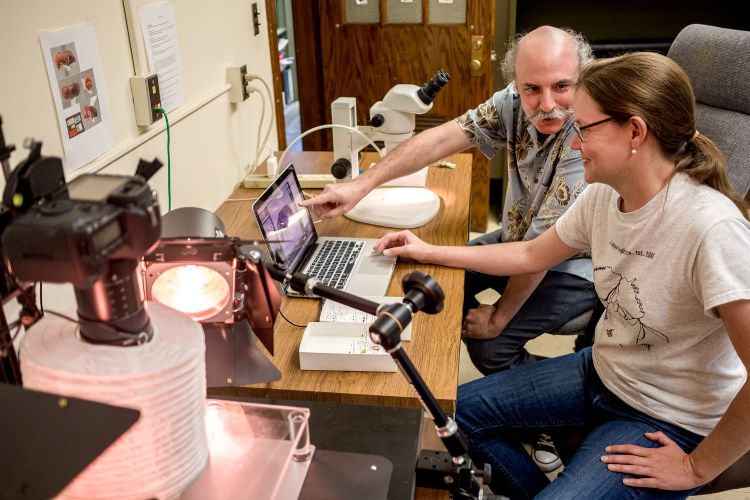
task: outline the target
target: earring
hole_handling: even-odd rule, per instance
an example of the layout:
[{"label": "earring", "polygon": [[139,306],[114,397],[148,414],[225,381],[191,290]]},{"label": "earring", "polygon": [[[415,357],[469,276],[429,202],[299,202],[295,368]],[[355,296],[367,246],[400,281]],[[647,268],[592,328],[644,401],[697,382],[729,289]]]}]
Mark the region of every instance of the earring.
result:
[{"label": "earring", "polygon": [[637,153],[636,149],[634,148],[631,149],[631,154],[634,155]]}]

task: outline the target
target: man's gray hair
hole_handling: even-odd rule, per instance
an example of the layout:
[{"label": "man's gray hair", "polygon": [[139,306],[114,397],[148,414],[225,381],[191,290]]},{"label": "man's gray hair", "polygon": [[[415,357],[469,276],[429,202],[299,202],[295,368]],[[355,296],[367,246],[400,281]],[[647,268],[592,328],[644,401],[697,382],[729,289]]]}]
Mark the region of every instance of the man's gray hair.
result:
[{"label": "man's gray hair", "polygon": [[[530,32],[528,31],[516,35],[507,43],[507,50],[501,66],[502,73],[507,83],[515,81],[516,77],[515,66],[518,52],[519,42]],[[574,42],[579,63],[578,68],[579,72],[586,65],[591,62],[594,58],[592,49],[585,37],[580,33],[566,27],[557,28],[571,36]]]}]

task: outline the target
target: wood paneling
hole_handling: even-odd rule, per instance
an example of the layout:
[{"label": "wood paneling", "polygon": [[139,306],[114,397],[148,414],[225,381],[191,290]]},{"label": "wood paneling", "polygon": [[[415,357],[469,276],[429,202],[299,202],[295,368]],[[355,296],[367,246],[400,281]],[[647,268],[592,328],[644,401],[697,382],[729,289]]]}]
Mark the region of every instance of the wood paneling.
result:
[{"label": "wood paneling", "polygon": [[[321,2],[306,0],[292,0],[294,22],[295,50],[295,61],[297,65],[298,93],[300,105],[300,117],[302,132],[315,126],[330,122],[326,117],[326,109],[330,118],[330,102],[324,101],[323,88],[323,68],[321,54],[320,30]],[[304,149],[308,151],[325,151],[332,150],[332,143],[326,134],[312,134],[305,137],[302,141]]]},{"label": "wood paneling", "polygon": [[[358,105],[358,124],[368,124],[368,108],[382,98],[390,88],[399,83],[422,84],[434,75],[437,70],[444,69],[451,75],[451,81],[437,96],[429,116],[444,121],[451,119],[489,98],[492,93],[492,76],[490,56],[494,25],[494,3],[489,0],[467,1],[467,23],[458,25],[436,25],[420,24],[410,25],[366,24],[344,24],[343,0],[323,0],[312,2],[294,1],[299,76],[302,130],[306,130],[318,125],[331,122],[330,103],[340,96],[356,97]],[[489,204],[489,161],[480,154],[475,154],[472,175],[471,200],[471,229],[477,231],[485,231]],[[472,76],[469,67],[471,56],[471,36],[485,36],[481,59],[485,70],[481,76]],[[314,134],[305,144],[305,149],[331,150],[330,132]],[[427,12],[429,1],[423,0],[424,20],[428,19]]]}]

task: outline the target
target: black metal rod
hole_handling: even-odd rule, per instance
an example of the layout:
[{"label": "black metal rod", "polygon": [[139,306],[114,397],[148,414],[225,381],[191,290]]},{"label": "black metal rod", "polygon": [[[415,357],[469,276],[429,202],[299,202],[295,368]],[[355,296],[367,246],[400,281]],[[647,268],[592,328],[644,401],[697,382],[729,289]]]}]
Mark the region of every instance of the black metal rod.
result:
[{"label": "black metal rod", "polygon": [[426,409],[433,417],[433,419],[438,427],[445,427],[448,422],[447,416],[438,403],[435,397],[427,387],[423,379],[402,347],[398,347],[397,349],[390,353],[395,362],[398,364],[402,372],[417,393]]},{"label": "black metal rod", "polygon": [[400,347],[390,353],[404,375],[417,393],[425,408],[430,414],[439,432],[441,440],[452,457],[461,457],[468,451],[469,447],[465,436],[452,419],[450,419],[439,404],[404,350]]},{"label": "black metal rod", "polygon": [[374,316],[377,315],[377,311],[380,304],[376,302],[330,287],[321,283],[317,283],[313,289],[316,295],[370,314]]},{"label": "black metal rod", "polygon": [[[401,329],[406,327],[411,320],[411,313],[400,315],[400,328],[397,322],[388,320],[385,316],[393,317],[383,309],[379,312],[384,313],[370,328],[371,337],[374,342],[381,344],[386,341],[391,356],[419,397],[424,407],[430,414],[434,421],[440,437],[452,457],[460,457],[468,451],[468,442],[453,420],[449,418],[441,407],[407,354],[403,349],[400,339]],[[266,268],[273,279],[282,282],[288,282],[291,288],[298,293],[311,294],[334,301],[377,316],[379,304],[352,294],[324,285],[318,280],[302,273],[288,274],[283,270],[270,264],[266,264]],[[409,307],[405,304],[398,304],[405,309]]]},{"label": "black metal rod", "polygon": [[280,282],[288,282],[291,288],[296,292],[308,295],[312,292],[316,296],[334,301],[365,312],[373,315],[377,315],[377,310],[380,305],[379,303],[325,285],[314,277],[301,273],[297,273],[290,275],[283,270],[269,263],[265,263],[266,268],[273,279]]}]

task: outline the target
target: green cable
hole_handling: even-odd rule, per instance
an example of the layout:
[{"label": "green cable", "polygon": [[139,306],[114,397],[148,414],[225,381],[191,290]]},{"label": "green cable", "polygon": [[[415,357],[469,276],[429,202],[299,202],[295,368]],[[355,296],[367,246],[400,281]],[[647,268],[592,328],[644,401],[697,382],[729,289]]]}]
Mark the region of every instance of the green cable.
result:
[{"label": "green cable", "polygon": [[166,125],[167,141],[167,158],[168,162],[167,166],[168,184],[168,211],[171,211],[171,167],[170,144],[171,139],[170,134],[170,127],[166,111],[162,108],[157,108],[156,111],[163,114],[165,121]]}]

